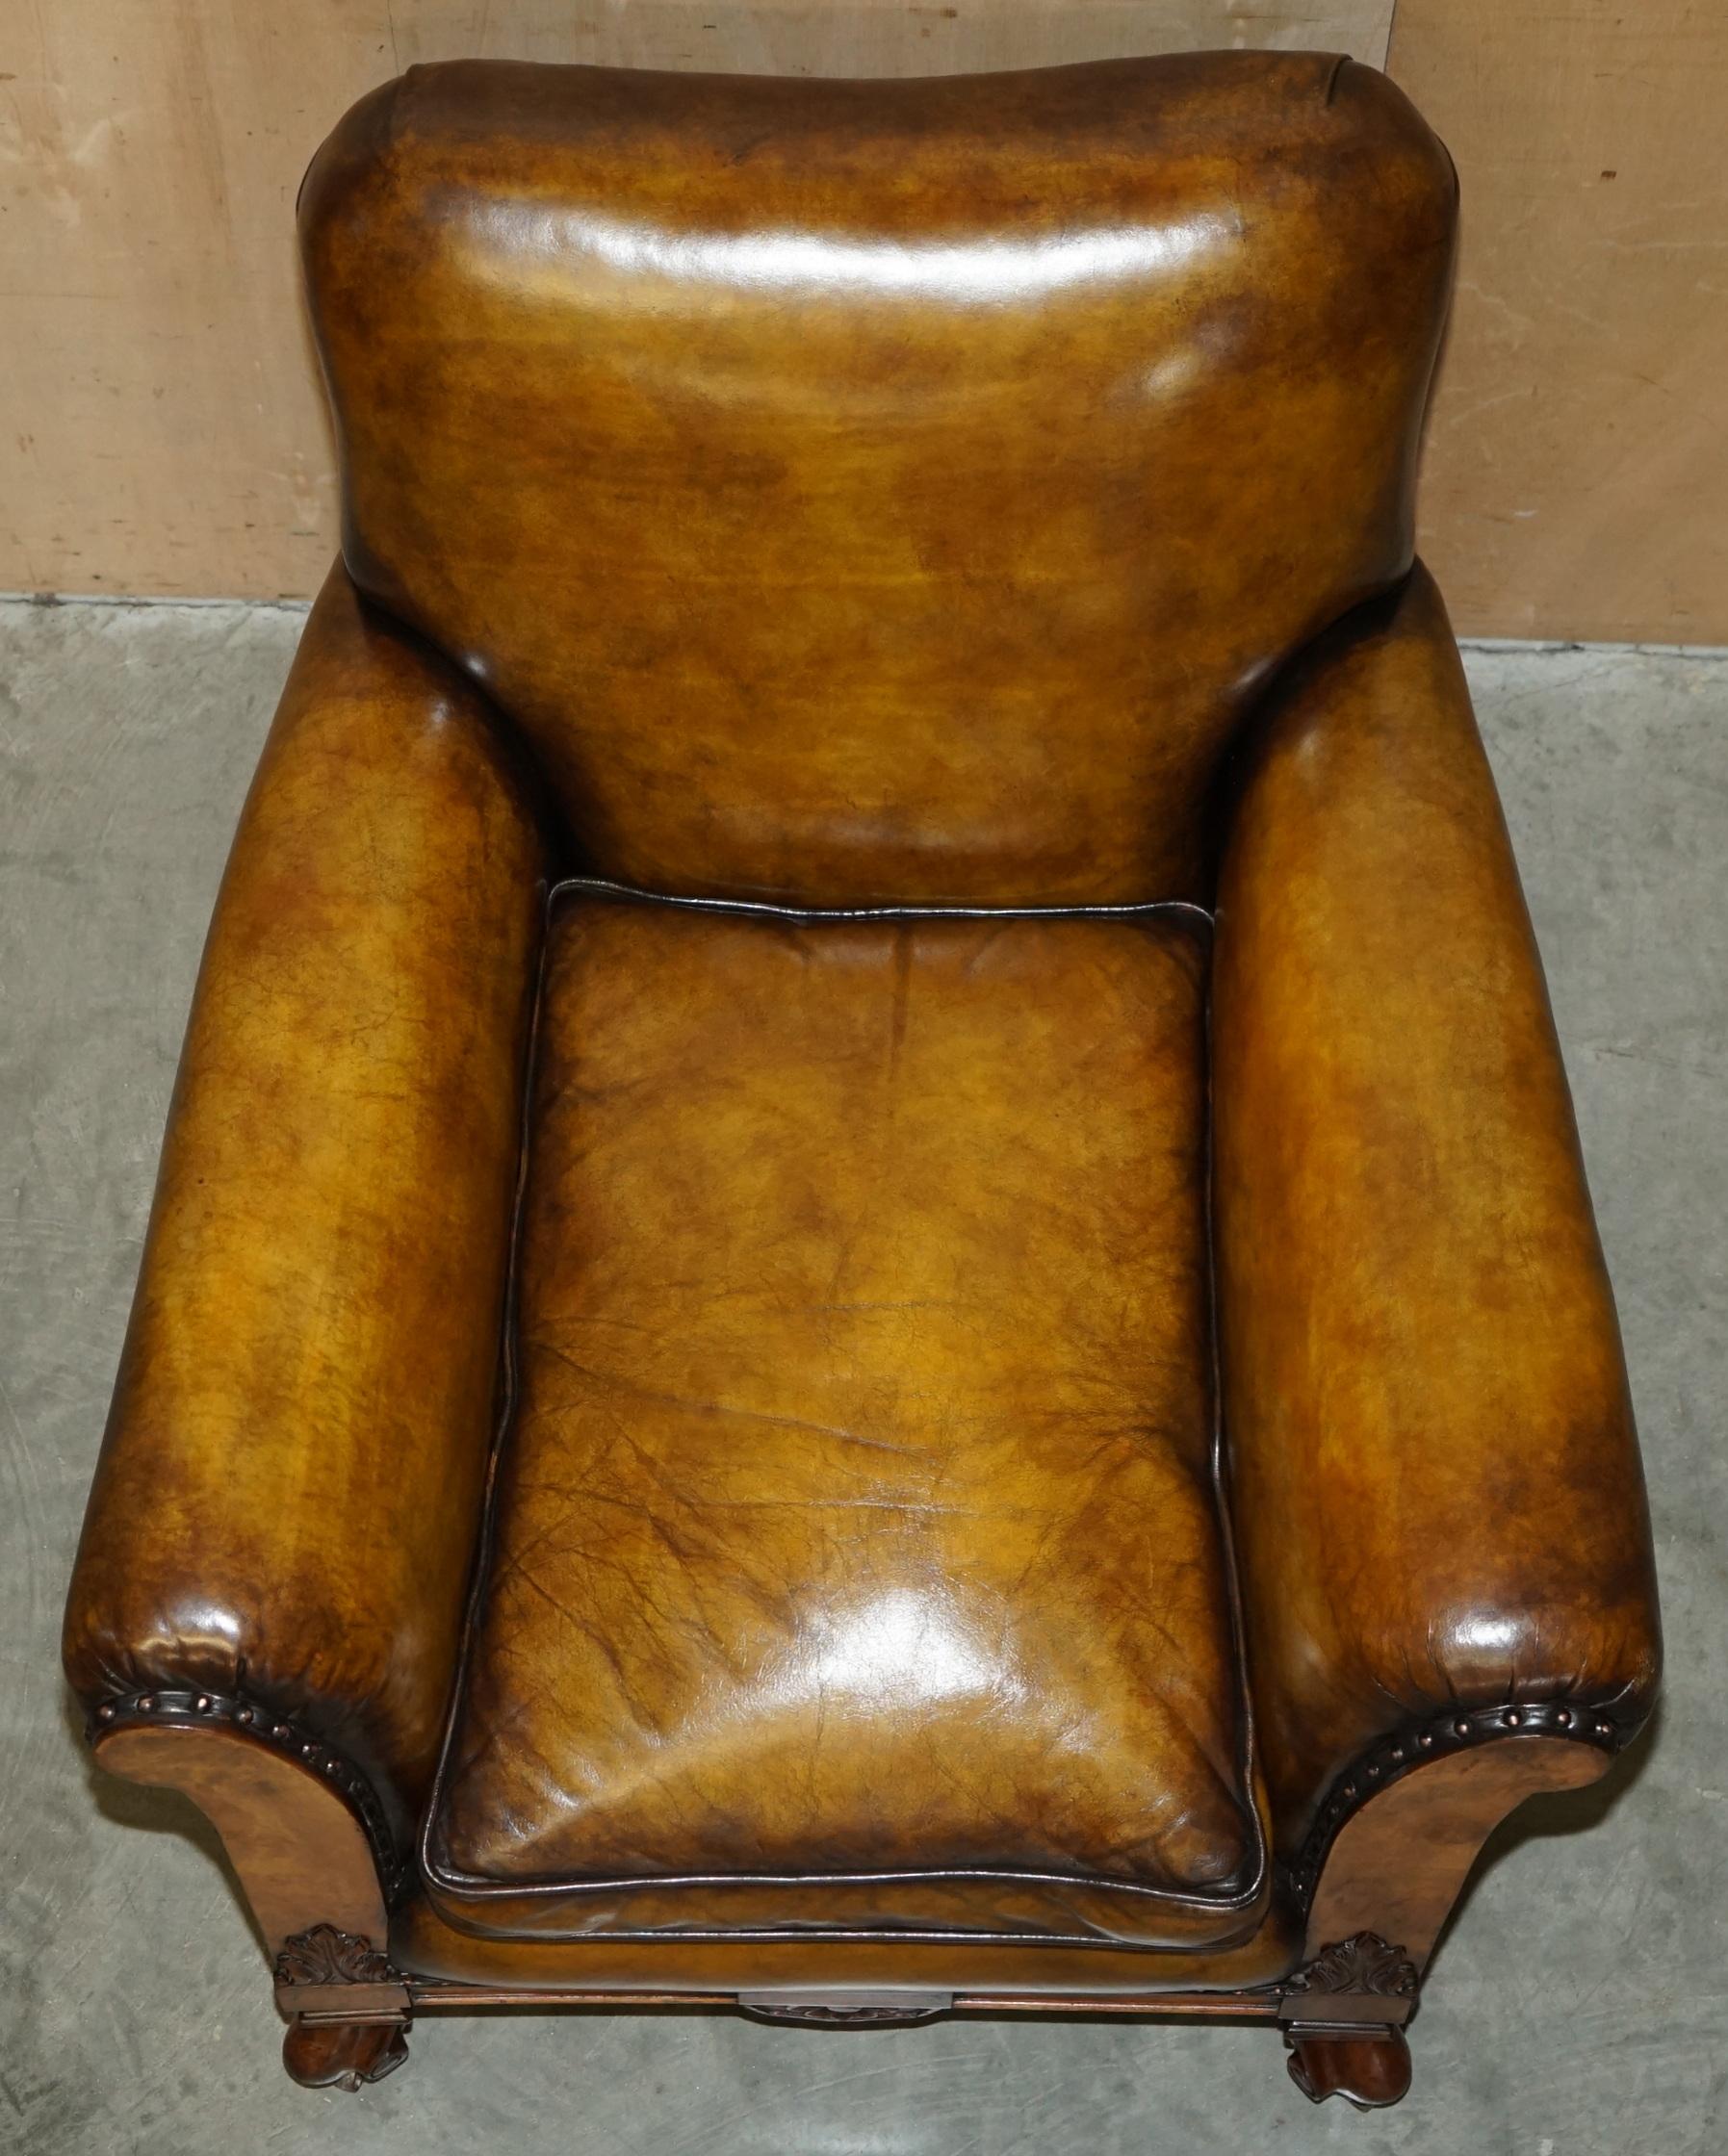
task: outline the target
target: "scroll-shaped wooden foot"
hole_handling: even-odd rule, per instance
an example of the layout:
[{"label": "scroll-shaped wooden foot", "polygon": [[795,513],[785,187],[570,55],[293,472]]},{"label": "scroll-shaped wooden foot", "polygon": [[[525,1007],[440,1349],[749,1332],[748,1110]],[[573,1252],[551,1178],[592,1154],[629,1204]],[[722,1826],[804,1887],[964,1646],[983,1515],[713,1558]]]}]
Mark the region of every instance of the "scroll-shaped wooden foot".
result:
[{"label": "scroll-shaped wooden foot", "polygon": [[377,2082],[404,2064],[408,2056],[405,2015],[400,2019],[370,2022],[325,2022],[297,2017],[288,2025],[283,2046],[284,2065],[292,2079],[305,2088],[337,2087],[353,2093],[365,2084]]},{"label": "scroll-shaped wooden foot", "polygon": [[1411,2074],[1410,2056],[1403,2029],[1391,2026],[1340,2030],[1317,2030],[1290,2024],[1284,2031],[1290,2054],[1288,2065],[1292,2081],[1315,2104],[1336,2093],[1361,2111],[1396,2105],[1407,2092]]}]

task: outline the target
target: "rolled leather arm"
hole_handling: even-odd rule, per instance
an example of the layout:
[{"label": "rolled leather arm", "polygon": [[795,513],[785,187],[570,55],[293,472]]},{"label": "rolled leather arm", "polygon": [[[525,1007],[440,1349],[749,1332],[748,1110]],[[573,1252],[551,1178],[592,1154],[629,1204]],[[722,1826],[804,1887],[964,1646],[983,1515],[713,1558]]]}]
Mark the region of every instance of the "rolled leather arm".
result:
[{"label": "rolled leather arm", "polygon": [[400,1835],[428,1780],[451,1681],[489,1449],[538,935],[542,843],[534,810],[475,694],[431,654],[366,609],[339,566],[313,609],[238,831],[211,929],[173,1100],[141,1275],[64,1620],[64,1666],[97,1731],[150,1714],[210,1715],[292,1746],[356,1800],[377,1838]]},{"label": "rolled leather arm", "polygon": [[1659,1630],[1645,1499],[1618,1333],[1544,983],[1499,803],[1439,595],[1420,565],[1400,591],[1331,631],[1279,695],[1246,762],[1222,860],[1214,986],[1215,1189],[1221,1364],[1251,1678],[1273,1803],[1287,1859],[1371,1787],[1433,1751],[1526,1729],[1617,1745],[1647,1713],[1659,1671]]}]

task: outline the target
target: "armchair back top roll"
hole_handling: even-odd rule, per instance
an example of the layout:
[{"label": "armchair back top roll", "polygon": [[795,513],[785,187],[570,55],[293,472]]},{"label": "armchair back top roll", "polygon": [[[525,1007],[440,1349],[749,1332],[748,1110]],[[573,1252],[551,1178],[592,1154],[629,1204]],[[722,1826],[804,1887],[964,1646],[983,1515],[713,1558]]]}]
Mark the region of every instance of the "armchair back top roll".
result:
[{"label": "armchair back top roll", "polygon": [[585,868],[661,890],[806,903],[1100,903],[1203,896],[1202,802],[1240,712],[1294,648],[1408,569],[1415,446],[1447,297],[1457,192],[1447,154],[1398,90],[1373,70],[1318,54],[1219,53],[915,82],[816,82],[469,62],[412,69],[352,109],[309,171],[299,210],[308,289],[343,451],[346,558],[359,587],[462,664],[525,732],[570,816]]}]

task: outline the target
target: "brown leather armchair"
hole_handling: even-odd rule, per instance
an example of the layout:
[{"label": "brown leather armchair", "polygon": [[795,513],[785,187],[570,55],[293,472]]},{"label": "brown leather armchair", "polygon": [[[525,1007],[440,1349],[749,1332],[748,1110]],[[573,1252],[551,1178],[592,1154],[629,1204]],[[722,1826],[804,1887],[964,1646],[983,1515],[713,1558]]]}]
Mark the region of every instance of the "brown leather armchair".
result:
[{"label": "brown leather armchair", "polygon": [[353,2086],[397,2065],[418,2004],[715,2001],[781,2020],[881,2023],[953,2011],[1148,2011],[1281,2024],[1304,2090],[1393,2101],[1425,1961],[1484,1835],[1523,1797],[1591,1782],[1648,1714],[1660,1655],[1648,1527],[1620,1352],[1535,948],[1441,601],[1411,552],[1412,467],[1451,273],[1456,183],[1443,148],[1382,76],[1322,55],[1230,54],[899,84],[747,80],[477,64],[417,69],[363,100],[317,157],[299,205],[307,279],[344,456],[345,553],[315,607],[237,837],[197,990],[130,1333],[68,1607],[65,1661],[105,1767],[189,1792],[219,1828],[270,1947],[296,2077]]}]

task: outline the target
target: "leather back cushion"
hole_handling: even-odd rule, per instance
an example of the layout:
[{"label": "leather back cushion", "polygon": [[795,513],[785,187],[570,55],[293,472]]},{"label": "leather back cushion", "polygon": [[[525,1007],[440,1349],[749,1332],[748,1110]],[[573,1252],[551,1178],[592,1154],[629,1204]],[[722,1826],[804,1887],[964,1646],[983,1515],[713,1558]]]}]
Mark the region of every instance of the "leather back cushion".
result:
[{"label": "leather back cushion", "polygon": [[466,62],[413,70],[356,106],[317,158],[300,205],[308,285],[344,450],[347,560],[361,587],[461,661],[529,735],[594,871],[659,889],[807,902],[1110,902],[1198,893],[1200,805],[1221,751],[1253,690],[1295,645],[1408,567],[1412,457],[1447,291],[1456,191],[1444,149],[1384,77],[1323,55],[1230,53],[915,82],[808,82]]}]

